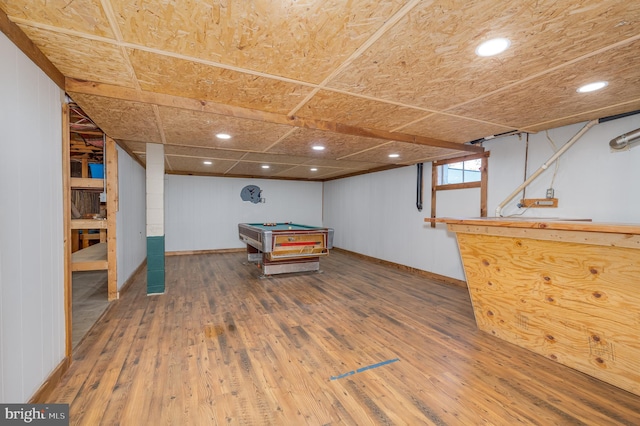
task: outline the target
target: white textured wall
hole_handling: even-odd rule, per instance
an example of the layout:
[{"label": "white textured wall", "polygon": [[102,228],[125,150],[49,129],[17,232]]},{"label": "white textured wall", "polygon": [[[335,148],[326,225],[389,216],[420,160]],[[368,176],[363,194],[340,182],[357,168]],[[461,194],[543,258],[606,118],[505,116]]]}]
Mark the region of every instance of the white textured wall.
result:
[{"label": "white textured wall", "polygon": [[61,142],[61,91],[48,77],[8,40],[4,34],[0,33],[0,287],[0,402],[7,403],[27,402],[65,355],[64,289]]},{"label": "white textured wall", "polygon": [[[191,176],[165,175],[165,251],[179,251],[241,248],[246,246],[238,239],[237,223],[292,222],[316,226],[322,226],[322,183],[312,182]],[[262,196],[266,199],[265,203],[253,204],[240,198],[241,189],[248,184],[257,185],[262,189]]]},{"label": "white textured wall", "polygon": [[119,209],[116,216],[117,224],[116,234],[117,238],[117,284],[119,289],[146,258],[146,218],[145,214],[146,208],[145,190],[146,186],[145,169],[129,156],[125,151],[118,147]]},{"label": "white textured wall", "polygon": [[[335,246],[367,255],[458,279],[465,279],[454,235],[448,233],[442,224],[433,229],[423,223],[423,218],[430,216],[430,163],[426,163],[424,173],[425,196],[422,213],[415,208],[416,174],[415,166],[327,182],[324,188],[324,225],[335,228]],[[625,152],[611,153],[607,142],[612,138],[640,127],[640,114],[595,126],[561,157],[554,182],[555,194],[559,199],[559,209],[528,209],[522,216],[578,218],[590,218],[599,222],[640,223],[640,190],[636,187],[640,179],[640,145]],[[524,180],[525,138],[513,137],[491,140],[484,146],[491,151],[489,170],[488,213],[493,216],[496,206]],[[437,216],[479,217],[479,189],[440,191],[437,196]],[[544,132],[529,137],[529,176],[554,153]],[[542,174],[527,190],[527,198],[544,198],[555,171],[555,165]],[[568,141],[585,123],[550,130],[548,134],[558,148]],[[524,212],[515,206],[516,200],[503,210],[504,216]]]}]

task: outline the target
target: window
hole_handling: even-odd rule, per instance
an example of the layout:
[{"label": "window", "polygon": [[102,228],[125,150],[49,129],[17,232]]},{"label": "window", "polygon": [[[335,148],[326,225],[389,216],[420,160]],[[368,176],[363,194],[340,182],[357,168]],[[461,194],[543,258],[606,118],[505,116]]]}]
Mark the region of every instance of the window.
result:
[{"label": "window", "polygon": [[477,182],[481,182],[481,173],[482,159],[478,158],[473,160],[460,161],[453,163],[445,164],[438,166],[438,185],[454,184],[458,183]]},{"label": "window", "polygon": [[432,164],[431,218],[431,226],[435,228],[436,208],[436,195],[438,191],[472,188],[480,188],[480,207],[479,212],[481,217],[486,217],[487,213],[487,187],[488,163],[489,151],[484,153],[471,155],[452,159],[435,161]]}]

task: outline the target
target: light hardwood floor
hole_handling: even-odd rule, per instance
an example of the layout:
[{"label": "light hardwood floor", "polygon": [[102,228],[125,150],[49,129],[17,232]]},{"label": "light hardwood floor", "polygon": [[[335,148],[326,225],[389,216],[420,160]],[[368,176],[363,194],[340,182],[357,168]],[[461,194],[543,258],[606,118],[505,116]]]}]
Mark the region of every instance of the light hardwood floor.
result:
[{"label": "light hardwood floor", "polygon": [[71,424],[102,425],[376,425],[380,424],[415,425],[512,425],[516,424],[569,425],[640,424],[640,398],[477,330],[466,289],[431,282],[421,276],[373,263],[337,250],[321,261],[322,272],[259,279],[259,269],[244,263],[244,253],[177,256],[166,257],[166,295],[145,296],[145,274],[139,274],[128,291],[115,301],[74,352],[74,362],[48,402],[70,403]]}]

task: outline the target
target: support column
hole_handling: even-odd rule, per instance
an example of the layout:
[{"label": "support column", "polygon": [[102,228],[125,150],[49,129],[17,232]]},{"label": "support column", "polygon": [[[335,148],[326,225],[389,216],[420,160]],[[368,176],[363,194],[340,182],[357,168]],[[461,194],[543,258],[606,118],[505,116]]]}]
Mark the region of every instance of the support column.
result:
[{"label": "support column", "polygon": [[[115,140],[106,136],[105,156],[106,176],[106,199],[107,221],[106,240],[107,244],[108,282],[108,299],[111,301],[119,298],[119,294],[117,286],[117,234],[116,230],[117,222],[117,212],[119,211],[118,176],[118,153]],[[100,230],[101,241],[105,230]]]},{"label": "support column", "polygon": [[147,295],[165,293],[165,267],[164,202],[164,145],[147,143],[146,148],[146,221],[147,247]]}]

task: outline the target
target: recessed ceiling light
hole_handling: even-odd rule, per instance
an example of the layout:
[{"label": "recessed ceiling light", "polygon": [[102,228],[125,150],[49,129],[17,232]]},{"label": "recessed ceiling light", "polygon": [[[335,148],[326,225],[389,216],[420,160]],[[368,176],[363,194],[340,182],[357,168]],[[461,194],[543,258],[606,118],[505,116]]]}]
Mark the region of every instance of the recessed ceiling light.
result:
[{"label": "recessed ceiling light", "polygon": [[203,164],[207,165],[211,165],[213,163],[210,161],[203,161]]},{"label": "recessed ceiling light", "polygon": [[585,93],[599,90],[607,86],[609,82],[605,81],[598,81],[600,82],[596,82],[584,85],[577,89],[577,92],[581,93]]},{"label": "recessed ceiling light", "polygon": [[271,167],[268,165],[262,165],[261,167],[264,169],[268,169]]},{"label": "recessed ceiling light", "polygon": [[316,145],[317,146],[313,146],[312,149],[317,151],[321,151],[325,149],[325,147],[324,146]]},{"label": "recessed ceiling light", "polygon": [[311,168],[310,171],[316,171],[319,169],[315,168]]},{"label": "recessed ceiling light", "polygon": [[505,51],[510,45],[510,40],[503,38],[495,38],[482,43],[476,48],[475,52],[478,56],[487,57],[496,55]]},{"label": "recessed ceiling light", "polygon": [[389,154],[388,157],[391,158],[398,158],[399,156],[399,154],[395,154],[396,153],[392,154]]},{"label": "recessed ceiling light", "polygon": [[216,134],[216,137],[220,139],[230,139],[231,137],[231,135],[224,133],[220,133]]}]

